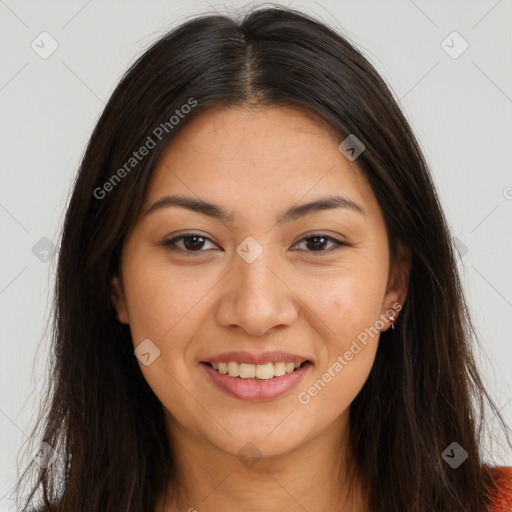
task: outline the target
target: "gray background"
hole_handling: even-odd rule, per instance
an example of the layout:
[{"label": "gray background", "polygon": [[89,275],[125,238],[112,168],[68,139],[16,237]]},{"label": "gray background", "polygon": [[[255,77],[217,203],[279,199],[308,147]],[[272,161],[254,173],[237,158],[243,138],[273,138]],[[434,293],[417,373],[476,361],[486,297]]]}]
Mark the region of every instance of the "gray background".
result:
[{"label": "gray background", "polygon": [[[0,313],[1,317],[0,398],[0,510],[8,510],[11,502],[6,495],[14,483],[18,468],[27,462],[18,452],[25,444],[38,407],[49,350],[44,331],[50,311],[55,258],[44,252],[49,246],[45,237],[56,244],[70,188],[81,154],[101,110],[123,72],[151,41],[186,17],[214,10],[224,12],[247,4],[240,2],[215,3],[203,0],[173,1],[69,1],[65,2],[0,0],[0,139],[1,143],[0,230]],[[279,2],[311,12],[341,31],[359,46],[392,88],[423,147],[453,231],[459,242],[464,280],[474,320],[482,341],[479,356],[486,381],[508,423],[512,423],[512,176],[510,157],[512,126],[512,0],[486,1],[428,1],[424,0]],[[57,50],[45,60],[31,47],[33,40],[39,52],[51,50],[52,41],[41,32],[47,31],[58,44]],[[512,455],[502,448],[491,447],[501,462],[512,464]],[[470,46],[456,58],[464,43],[454,35],[443,42],[455,30]]]}]

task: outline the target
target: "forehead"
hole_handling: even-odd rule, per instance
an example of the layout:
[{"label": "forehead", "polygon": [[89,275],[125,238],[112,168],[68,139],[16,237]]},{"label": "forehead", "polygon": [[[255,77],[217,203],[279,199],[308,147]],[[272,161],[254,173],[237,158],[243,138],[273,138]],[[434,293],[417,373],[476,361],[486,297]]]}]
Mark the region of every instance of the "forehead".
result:
[{"label": "forehead", "polygon": [[369,184],[355,162],[351,162],[337,149],[342,138],[326,123],[305,111],[291,107],[274,106],[251,108],[229,107],[216,107],[205,111],[189,121],[176,135],[162,154],[155,168],[149,187],[145,204],[152,203],[166,193],[181,193],[228,203],[229,210],[257,210],[257,203],[273,204],[280,208],[285,205],[313,199],[336,192],[350,195],[352,199],[371,211],[376,201]]},{"label": "forehead", "polygon": [[259,158],[275,160],[287,158],[292,155],[307,154],[310,144],[318,144],[321,140],[325,143],[330,140],[331,144],[337,146],[339,137],[328,124],[313,114],[297,108],[284,106],[227,107],[219,106],[204,111],[185,125],[177,134],[168,147],[166,153],[179,153],[194,152],[204,156],[208,155],[217,159],[246,160],[256,151]]}]

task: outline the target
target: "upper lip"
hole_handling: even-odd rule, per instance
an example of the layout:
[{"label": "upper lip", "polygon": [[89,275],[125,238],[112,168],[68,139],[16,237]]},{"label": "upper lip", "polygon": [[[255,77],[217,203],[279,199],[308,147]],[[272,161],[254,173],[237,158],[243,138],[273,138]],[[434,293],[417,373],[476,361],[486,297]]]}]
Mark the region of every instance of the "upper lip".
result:
[{"label": "upper lip", "polygon": [[254,364],[258,365],[259,364],[283,362],[297,362],[302,363],[310,359],[300,355],[281,351],[272,351],[256,353],[252,353],[244,351],[234,351],[230,352],[227,352],[206,358],[203,362],[212,363],[229,362],[234,361],[239,363]]}]

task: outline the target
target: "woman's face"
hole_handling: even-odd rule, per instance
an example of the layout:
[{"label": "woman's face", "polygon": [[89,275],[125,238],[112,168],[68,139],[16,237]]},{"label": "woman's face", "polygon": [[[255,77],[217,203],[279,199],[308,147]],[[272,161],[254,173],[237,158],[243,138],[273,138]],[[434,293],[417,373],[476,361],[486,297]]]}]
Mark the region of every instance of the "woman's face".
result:
[{"label": "woman's face", "polygon": [[[378,331],[389,328],[388,309],[405,298],[405,285],[398,273],[390,272],[387,232],[380,207],[363,173],[337,148],[340,141],[319,122],[291,107],[277,107],[262,109],[218,108],[207,111],[186,124],[161,156],[152,177],[143,208],[123,247],[120,277],[113,280],[113,299],[120,321],[129,324],[141,371],[165,409],[171,431],[232,455],[252,450],[262,456],[286,453],[333,429],[342,431],[347,422],[349,406],[362,387],[372,367],[378,343]],[[289,374],[290,363],[306,363]],[[164,199],[179,196],[182,205]]]}]

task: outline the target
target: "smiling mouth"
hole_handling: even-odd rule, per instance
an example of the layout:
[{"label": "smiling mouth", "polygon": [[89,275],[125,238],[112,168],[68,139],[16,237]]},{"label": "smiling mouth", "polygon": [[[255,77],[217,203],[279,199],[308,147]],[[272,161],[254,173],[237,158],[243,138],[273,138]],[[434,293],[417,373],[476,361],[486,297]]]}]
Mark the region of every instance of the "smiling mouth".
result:
[{"label": "smiling mouth", "polygon": [[259,364],[238,363],[234,361],[214,363],[203,362],[208,366],[219,373],[235,378],[247,380],[269,380],[283,376],[294,372],[304,366],[311,364],[309,360],[301,362],[293,362],[285,361],[273,363]]}]

